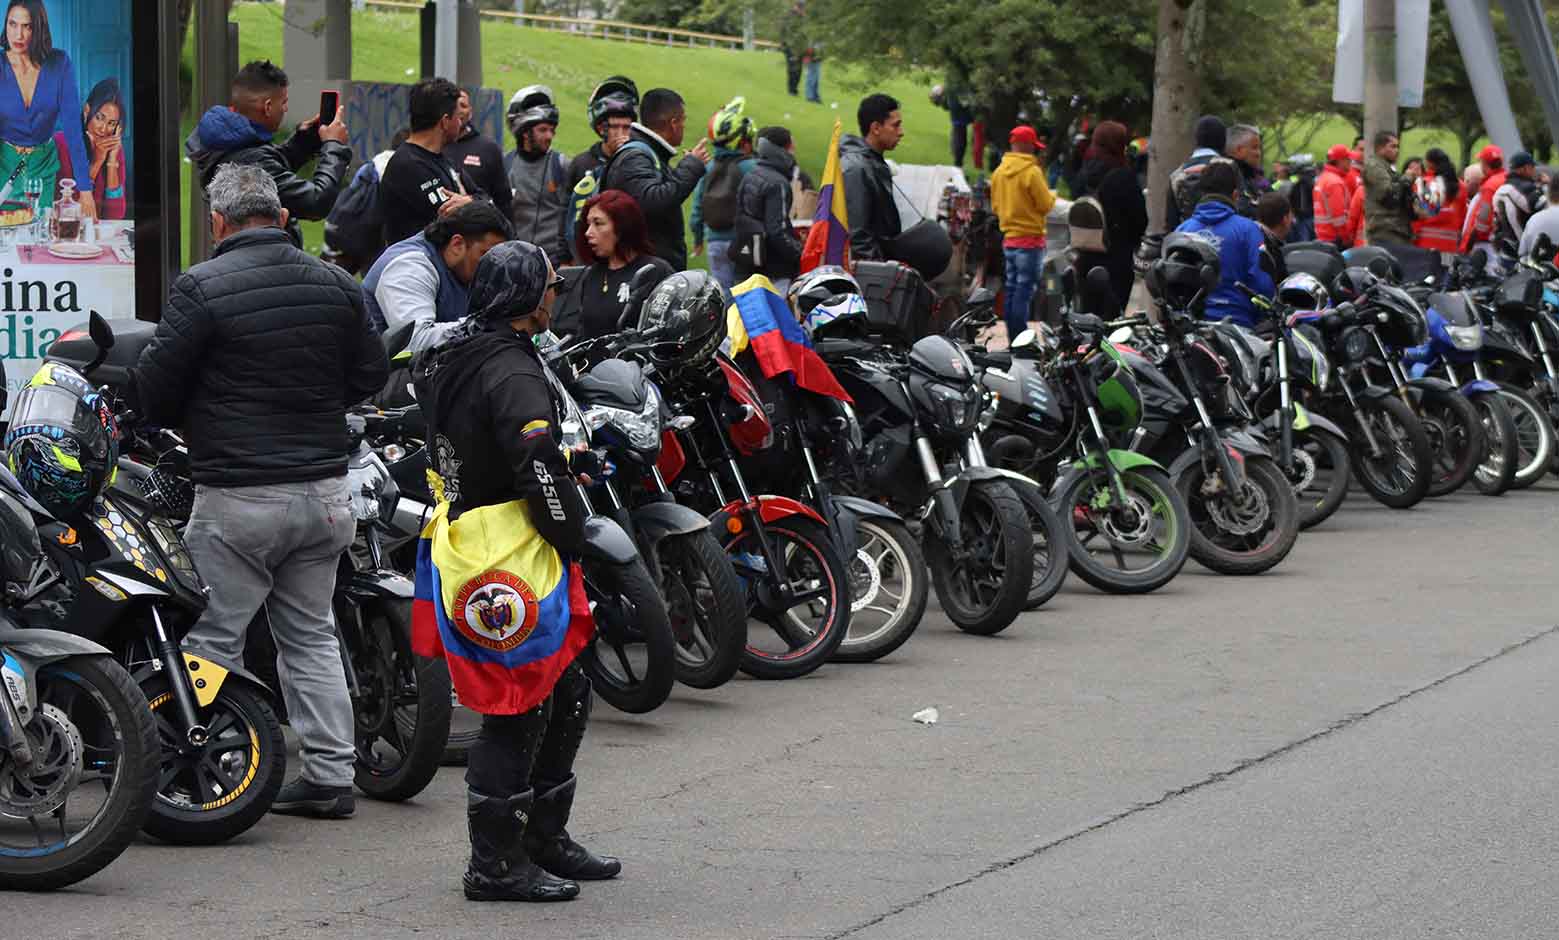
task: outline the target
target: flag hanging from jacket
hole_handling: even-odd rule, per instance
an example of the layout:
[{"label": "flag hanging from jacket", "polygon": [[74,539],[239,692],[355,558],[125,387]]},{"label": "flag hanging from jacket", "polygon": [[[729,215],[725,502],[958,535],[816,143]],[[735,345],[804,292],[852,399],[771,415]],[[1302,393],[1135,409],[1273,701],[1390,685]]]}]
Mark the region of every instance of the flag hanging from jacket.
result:
[{"label": "flag hanging from jacket", "polygon": [[446,658],[453,686],[462,704],[480,714],[518,714],[536,707],[549,696],[560,675],[592,638],[594,627],[578,564],[566,564],[534,528],[523,500],[469,510],[452,523],[448,519],[449,503],[439,503],[418,544],[411,644],[416,655]]},{"label": "flag hanging from jacket", "polygon": [[840,168],[839,151],[842,128],[840,121],[836,120],[822,179],[817,208],[802,251],[800,270],[803,274],[821,265],[849,266],[849,225],[843,175]]},{"label": "flag hanging from jacket", "polygon": [[732,288],[733,303],[727,313],[728,354],[734,358],[746,349],[751,349],[766,378],[773,378],[782,373],[790,373],[801,388],[846,402],[852,401],[827,365],[816,352],[786,301],[764,275],[754,275]]}]

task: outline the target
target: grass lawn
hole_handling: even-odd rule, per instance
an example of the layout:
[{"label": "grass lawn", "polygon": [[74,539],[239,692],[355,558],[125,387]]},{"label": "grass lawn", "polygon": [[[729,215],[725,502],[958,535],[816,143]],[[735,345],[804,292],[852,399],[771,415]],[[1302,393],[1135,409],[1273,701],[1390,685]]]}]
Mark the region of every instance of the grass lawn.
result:
[{"label": "grass lawn", "polygon": [[[562,118],[555,145],[571,156],[597,140],[585,122],[585,104],[595,85],[610,74],[630,75],[643,91],[659,85],[676,89],[687,99],[690,122],[687,145],[695,143],[706,118],[739,93],[747,98],[747,114],[760,125],[785,124],[796,136],[800,165],[815,177],[821,173],[835,118],[843,121],[847,132],[854,132],[855,107],[863,95],[881,89],[901,100],[908,133],[893,158],[915,164],[946,162],[949,156],[947,113],[928,102],[927,92],[935,79],[877,78],[862,71],[824,63],[821,87],[825,104],[812,104],[785,94],[784,62],[778,53],[678,48],[586,38],[484,19],[482,28],[483,84],[500,89],[506,97],[527,84],[547,83],[559,98]],[[353,16],[353,79],[412,83],[419,60],[417,21],[412,14],[370,8]],[[269,57],[283,65],[282,18],[285,9],[280,4],[239,2],[232,15],[239,25],[240,61]],[[303,226],[308,249],[318,251],[322,243],[322,223],[308,223]],[[293,123],[308,116],[309,103],[299,103],[290,118]],[[181,169],[184,192],[189,192],[190,166],[186,161]],[[182,134],[188,135],[193,119],[186,116]],[[186,45],[186,58],[192,60],[192,45]]]}]

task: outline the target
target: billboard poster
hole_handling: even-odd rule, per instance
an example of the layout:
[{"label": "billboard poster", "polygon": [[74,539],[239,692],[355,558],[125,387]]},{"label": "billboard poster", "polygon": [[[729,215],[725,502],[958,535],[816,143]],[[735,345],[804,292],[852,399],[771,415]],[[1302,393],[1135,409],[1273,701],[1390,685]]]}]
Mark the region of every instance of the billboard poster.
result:
[{"label": "billboard poster", "polygon": [[136,316],[136,194],[133,183],[136,82],[131,0],[0,0],[5,5],[4,54],[0,58],[0,356],[11,397],[38,367],[50,344],[71,326],[85,321],[92,310],[112,319]]}]

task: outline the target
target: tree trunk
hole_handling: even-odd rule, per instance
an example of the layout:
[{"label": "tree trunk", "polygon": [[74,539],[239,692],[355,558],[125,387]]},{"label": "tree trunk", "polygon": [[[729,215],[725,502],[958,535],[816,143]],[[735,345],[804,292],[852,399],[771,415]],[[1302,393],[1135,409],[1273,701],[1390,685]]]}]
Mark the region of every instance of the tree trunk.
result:
[{"label": "tree trunk", "polygon": [[1159,0],[1154,76],[1153,107],[1149,151],[1149,232],[1162,233],[1166,226],[1166,205],[1170,174],[1192,151],[1194,123],[1200,110],[1202,91],[1202,46],[1205,34],[1206,0]]}]

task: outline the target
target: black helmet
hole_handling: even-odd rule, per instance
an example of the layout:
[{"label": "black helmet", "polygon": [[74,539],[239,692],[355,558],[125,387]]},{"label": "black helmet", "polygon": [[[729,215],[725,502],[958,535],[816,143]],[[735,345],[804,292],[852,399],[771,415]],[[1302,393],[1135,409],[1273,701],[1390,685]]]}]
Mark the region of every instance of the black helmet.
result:
[{"label": "black helmet", "polygon": [[1356,301],[1363,295],[1379,283],[1379,279],[1365,268],[1349,267],[1337,276],[1333,283],[1331,293],[1334,300],[1339,303]]},{"label": "black helmet", "polygon": [[26,492],[60,520],[81,517],[90,508],[117,468],[119,433],[107,401],[78,372],[58,363],[45,363],[18,395],[5,440],[7,465]]},{"label": "black helmet", "polygon": [[731,302],[726,290],[706,271],[690,270],[673,274],[661,281],[644,303],[639,323],[639,328],[647,333],[654,331],[656,341],[682,343],[682,349],[675,364],[692,365],[708,359],[726,337],[726,311]]},{"label": "black helmet", "polygon": [[1278,285],[1277,296],[1279,301],[1300,310],[1322,310],[1330,306],[1330,296],[1319,279],[1309,273],[1299,272],[1290,274]]},{"label": "black helmet", "polygon": [[639,95],[635,82],[623,76],[613,76],[600,83],[592,93],[588,107],[588,119],[591,127],[595,128],[608,118],[614,116],[624,116],[637,121],[637,109],[639,101]]},{"label": "black helmet", "polygon": [[551,89],[544,85],[532,85],[521,89],[512,97],[507,110],[506,121],[512,134],[519,137],[532,127],[545,123],[557,126],[560,118]]},{"label": "black helmet", "polygon": [[528,242],[513,240],[497,244],[481,258],[474,274],[468,297],[468,316],[480,323],[493,324],[527,316],[537,310],[543,302],[546,291],[557,279],[553,266],[543,250]]},{"label": "black helmet", "polygon": [[1150,266],[1147,283],[1155,298],[1175,310],[1200,314],[1204,304],[1206,293],[1218,285],[1221,273],[1220,261],[1216,247],[1210,242],[1192,233],[1176,232],[1168,234],[1163,243],[1160,258]]},{"label": "black helmet", "polygon": [[1391,284],[1401,284],[1403,277],[1403,271],[1399,260],[1386,249],[1377,245],[1368,245],[1350,249],[1342,255],[1348,267],[1364,268],[1381,280]]}]

